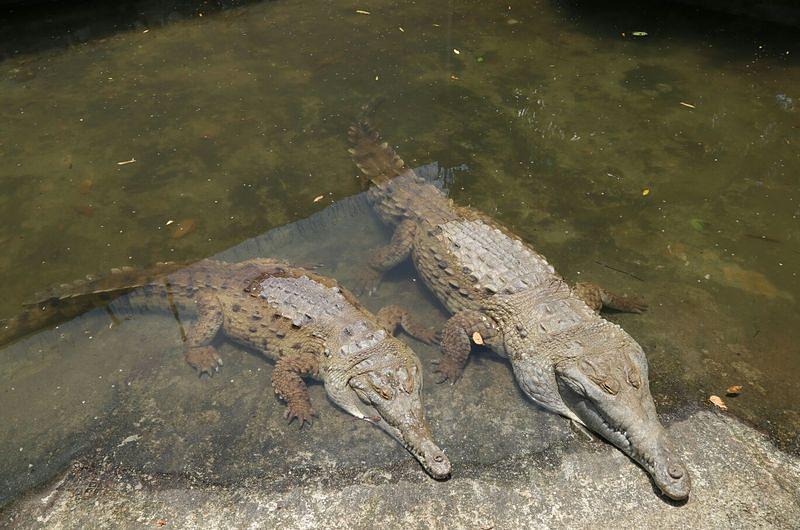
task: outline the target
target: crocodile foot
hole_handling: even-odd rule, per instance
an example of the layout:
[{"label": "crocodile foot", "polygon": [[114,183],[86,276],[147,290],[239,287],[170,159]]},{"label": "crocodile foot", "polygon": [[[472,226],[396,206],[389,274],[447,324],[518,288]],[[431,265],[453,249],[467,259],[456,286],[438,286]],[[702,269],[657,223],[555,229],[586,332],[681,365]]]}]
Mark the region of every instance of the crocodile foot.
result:
[{"label": "crocodile foot", "polygon": [[434,372],[439,375],[439,380],[435,381],[439,384],[449,380],[451,384],[455,384],[462,375],[464,370],[464,366],[456,361],[448,357],[444,357],[440,359],[432,361],[432,363],[435,367]]},{"label": "crocodile foot", "polygon": [[353,292],[358,295],[363,296],[372,296],[377,290],[381,283],[382,273],[370,267],[367,267],[359,271],[354,281],[354,287]]},{"label": "crocodile foot", "polygon": [[288,403],[286,411],[284,415],[290,424],[296,417],[299,423],[300,429],[302,429],[305,423],[312,424],[312,417],[317,415],[316,411],[308,403],[293,403]]},{"label": "crocodile foot", "polygon": [[188,364],[198,371],[199,376],[205,373],[212,377],[214,373],[219,371],[220,366],[222,366],[223,362],[216,349],[211,346],[203,346],[188,349],[185,354],[185,359]]}]

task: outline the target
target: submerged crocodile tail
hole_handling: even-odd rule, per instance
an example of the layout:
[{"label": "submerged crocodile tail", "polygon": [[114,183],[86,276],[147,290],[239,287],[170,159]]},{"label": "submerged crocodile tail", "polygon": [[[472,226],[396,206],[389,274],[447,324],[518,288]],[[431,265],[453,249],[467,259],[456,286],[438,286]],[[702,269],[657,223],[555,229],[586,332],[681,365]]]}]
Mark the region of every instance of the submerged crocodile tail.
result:
[{"label": "submerged crocodile tail", "polygon": [[381,184],[407,171],[405,163],[386,142],[382,142],[380,135],[365,121],[360,121],[351,126],[348,131],[348,136],[352,146],[349,150],[356,165],[367,178],[374,184]]},{"label": "submerged crocodile tail", "polygon": [[108,274],[96,277],[88,276],[84,279],[61,285],[37,294],[35,302],[25,304],[22,311],[13,317],[0,321],[0,346],[9,343],[36,331],[64,322],[95,308],[105,306],[113,300],[138,288],[151,284],[155,278],[171,273],[186,267],[187,263],[161,263],[146,269],[135,269],[130,267],[114,268]]}]

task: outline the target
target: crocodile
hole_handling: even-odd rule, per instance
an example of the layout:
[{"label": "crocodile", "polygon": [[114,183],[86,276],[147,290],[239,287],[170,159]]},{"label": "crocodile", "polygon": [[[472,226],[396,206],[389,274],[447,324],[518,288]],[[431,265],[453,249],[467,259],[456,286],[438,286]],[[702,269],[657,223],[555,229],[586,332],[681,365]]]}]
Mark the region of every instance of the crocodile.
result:
[{"label": "crocodile", "polygon": [[602,436],[646,470],[662,493],[674,500],[688,499],[691,483],[689,474],[659,420],[649,387],[647,358],[639,344],[619,326],[599,316],[602,308],[639,313],[647,308],[641,300],[618,295],[591,283],[580,283],[571,288],[540,253],[499,223],[472,208],[457,206],[440,187],[416,174],[365,120],[351,126],[348,133],[353,161],[370,182],[367,198],[381,219],[395,230],[388,245],[373,252],[361,283],[374,288],[382,274],[410,257],[425,284],[452,315],[441,332],[442,356],[436,367],[442,381],[456,382],[461,376],[474,343],[482,344],[510,361],[516,381],[527,396],[538,405]]},{"label": "crocodile", "polygon": [[[185,268],[163,263],[160,269],[180,268],[161,277],[128,269],[117,269],[110,275],[73,286],[66,286],[35,305],[43,320],[52,323],[55,314],[62,321],[72,306],[83,309],[101,294],[106,300],[133,289],[129,303],[135,307],[145,305],[155,297],[166,302],[176,316],[194,315],[183,331],[185,361],[201,375],[213,376],[224,362],[213,342],[220,335],[259,352],[273,361],[272,386],[277,396],[286,402],[286,417],[290,423],[296,418],[301,428],[316,415],[303,377],[310,377],[322,381],[328,397],[346,412],[380,427],[407,449],[434,479],[446,479],[452,470],[448,458],[435,442],[425,418],[421,396],[423,373],[420,361],[407,345],[392,335],[398,327],[422,341],[431,343],[436,339],[433,331],[417,322],[400,306],[386,306],[374,316],[333,279],[271,259],[254,259],[237,263],[204,260]],[[7,321],[3,326],[6,339],[30,330],[37,318],[34,314]]]}]

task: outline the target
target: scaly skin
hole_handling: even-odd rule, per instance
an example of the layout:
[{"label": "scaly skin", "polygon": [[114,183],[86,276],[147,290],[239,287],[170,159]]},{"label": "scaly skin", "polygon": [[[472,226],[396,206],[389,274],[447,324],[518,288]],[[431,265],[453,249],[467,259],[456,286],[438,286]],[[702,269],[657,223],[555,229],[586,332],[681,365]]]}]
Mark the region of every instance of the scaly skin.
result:
[{"label": "scaly skin", "polygon": [[391,243],[374,254],[364,283],[374,285],[385,271],[411,256],[417,271],[438,299],[453,313],[442,333],[442,354],[438,368],[443,380],[457,381],[463,372],[473,341],[481,343],[510,360],[518,384],[533,401],[547,409],[571,419],[603,436],[647,470],[658,487],[668,496],[679,501],[688,497],[691,480],[659,421],[649,388],[647,360],[639,344],[618,326],[599,317],[601,307],[639,313],[647,307],[640,301],[618,296],[590,283],[580,284],[571,289],[542,255],[493,220],[471,209],[456,206],[437,187],[417,176],[369,126],[363,123],[350,127],[351,152],[358,167],[373,183],[368,192],[368,198],[384,222],[396,227]]},{"label": "scaly skin", "polygon": [[[166,299],[173,312],[183,320],[184,312],[196,315],[184,331],[186,361],[201,374],[213,375],[222,366],[222,358],[212,342],[219,334],[256,350],[275,362],[271,383],[276,393],[287,405],[286,417],[291,421],[296,418],[301,427],[315,415],[303,377],[312,377],[322,381],[330,399],[347,412],[381,427],[414,455],[430,475],[437,479],[448,478],[451,466],[445,454],[434,442],[424,415],[421,397],[422,371],[419,359],[405,344],[390,335],[398,326],[426,341],[433,341],[433,332],[417,323],[401,308],[389,305],[374,317],[334,280],[269,259],[255,259],[234,264],[205,260],[157,279],[129,270],[119,271],[109,277],[76,286],[81,292],[55,294],[35,306],[47,314],[49,308],[61,308],[58,317],[65,317],[70,299],[89,304],[92,287],[109,298],[137,286],[141,289],[132,295],[131,304],[141,304],[154,297]],[[28,329],[35,318],[22,318]]]}]

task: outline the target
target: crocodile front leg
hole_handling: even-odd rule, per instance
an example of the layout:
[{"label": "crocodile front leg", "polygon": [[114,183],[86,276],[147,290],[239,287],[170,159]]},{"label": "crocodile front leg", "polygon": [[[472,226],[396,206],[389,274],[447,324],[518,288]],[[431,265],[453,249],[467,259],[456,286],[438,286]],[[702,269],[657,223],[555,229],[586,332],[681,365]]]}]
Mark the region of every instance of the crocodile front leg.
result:
[{"label": "crocodile front leg", "polygon": [[456,382],[461,376],[471,350],[471,341],[481,344],[487,339],[492,337],[497,333],[488,317],[478,311],[466,310],[457,313],[448,320],[443,329],[441,342],[442,358],[438,361],[433,361],[437,366],[436,370],[441,377],[437,384],[449,380],[451,384]]},{"label": "crocodile front leg", "polygon": [[399,223],[396,228],[389,244],[375,251],[369,261],[369,267],[363,272],[358,280],[358,292],[372,295],[378,287],[383,274],[396,266],[409,257],[413,244],[417,224],[409,218]]},{"label": "crocodile front leg", "polygon": [[587,282],[576,283],[574,289],[575,294],[585,302],[589,307],[598,312],[602,309],[606,308],[622,312],[637,313],[642,313],[647,309],[647,305],[641,298],[629,298],[626,296],[615,294],[595,284]]},{"label": "crocodile front leg", "polygon": [[198,371],[198,375],[205,373],[212,377],[223,363],[218,351],[211,343],[223,325],[223,311],[221,305],[215,296],[207,294],[202,294],[196,299],[197,319],[187,330],[185,340],[185,352],[184,357],[187,363]]},{"label": "crocodile front leg", "polygon": [[311,426],[312,418],[316,413],[312,407],[306,385],[302,378],[304,376],[312,376],[317,374],[319,370],[319,364],[317,355],[302,351],[281,356],[277,361],[272,376],[272,385],[275,392],[287,405],[285,416],[291,422],[297,417],[301,429],[306,421]]},{"label": "crocodile front leg", "polygon": [[437,343],[435,330],[426,326],[411,315],[408,310],[397,305],[390,305],[382,308],[376,315],[379,324],[391,334],[394,335],[398,325],[409,335],[424,343],[433,345]]}]

